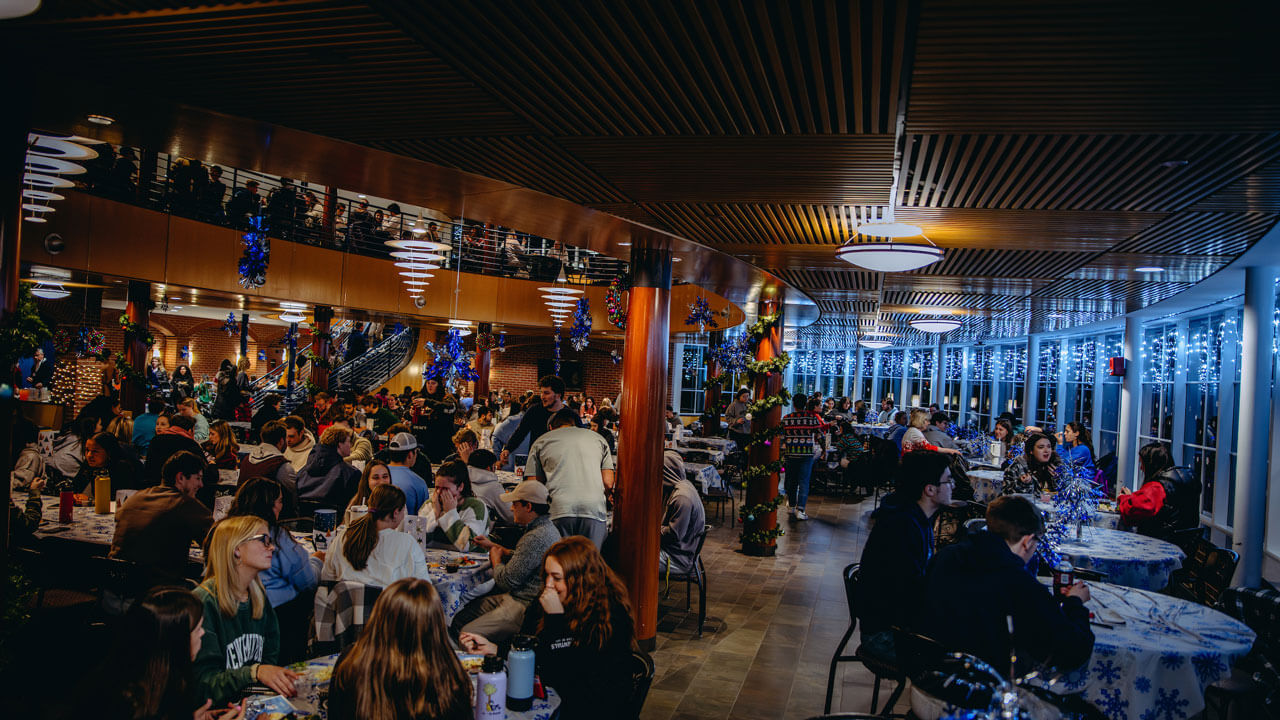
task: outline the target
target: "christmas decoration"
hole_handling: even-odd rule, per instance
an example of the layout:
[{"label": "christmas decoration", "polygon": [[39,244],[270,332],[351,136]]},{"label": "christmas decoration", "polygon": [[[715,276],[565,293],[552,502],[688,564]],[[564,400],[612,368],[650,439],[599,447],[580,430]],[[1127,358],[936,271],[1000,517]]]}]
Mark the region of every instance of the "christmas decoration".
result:
[{"label": "christmas decoration", "polygon": [[223,331],[226,332],[229,337],[233,337],[239,334],[240,330],[239,322],[237,321],[233,312],[229,312],[227,317],[222,326]]},{"label": "christmas decoration", "polygon": [[478,380],[478,375],[472,367],[473,354],[465,351],[460,330],[455,328],[448,331],[446,343],[439,347],[429,341],[424,347],[435,358],[424,373],[424,377],[437,379],[447,387],[461,382]]},{"label": "christmas decoration", "polygon": [[753,359],[752,338],[748,335],[743,334],[731,339],[710,351],[710,358],[727,373],[744,370]]},{"label": "christmas decoration", "polygon": [[579,352],[586,348],[589,342],[589,337],[592,326],[592,321],[588,299],[583,298],[578,300],[574,315],[574,322],[570,331],[570,341],[573,348]]},{"label": "christmas decoration", "polygon": [[1098,505],[1104,494],[1093,481],[1093,473],[1082,463],[1073,462],[1068,465],[1069,471],[1066,478],[1059,478],[1058,489],[1053,498],[1053,509],[1048,521],[1045,535],[1037,551],[1052,568],[1062,560],[1058,550],[1061,543],[1073,538],[1078,541],[1083,540],[1083,528],[1097,515]]},{"label": "christmas decoration", "polygon": [[476,352],[484,352],[489,351],[495,348],[497,344],[494,335],[490,332],[478,332],[475,341]]},{"label": "christmas decoration", "polygon": [[54,332],[53,337],[55,352],[59,355],[69,354],[73,352],[75,344],[73,337],[70,332],[64,328],[59,328]]},{"label": "christmas decoration", "polygon": [[269,265],[270,243],[265,230],[263,215],[249,218],[250,230],[243,235],[245,250],[238,264],[239,281],[242,286],[249,289],[261,288],[265,283],[265,276]]},{"label": "christmas decoration", "polygon": [[717,328],[718,324],[715,319],[717,314],[711,310],[707,301],[704,296],[698,296],[689,306],[690,312],[685,321],[685,325],[698,325],[700,332],[705,331],[708,326],[712,328]]},{"label": "christmas decoration", "polygon": [[41,316],[28,284],[22,284],[18,291],[18,304],[15,312],[11,313],[0,328],[0,360],[6,370],[13,367],[19,358],[31,356],[39,346],[53,335]]},{"label": "christmas decoration", "polygon": [[259,361],[267,361],[267,353],[263,350],[258,350],[257,356]]},{"label": "christmas decoration", "polygon": [[179,350],[179,358],[183,360],[188,360],[190,357],[190,350],[189,345],[183,345]]},{"label": "christmas decoration", "polygon": [[605,296],[606,307],[608,314],[609,321],[619,329],[626,329],[627,314],[622,297],[622,277],[615,277],[611,282]]},{"label": "christmas decoration", "polygon": [[82,356],[100,355],[106,350],[106,338],[100,329],[83,326],[79,330],[80,349],[78,351]]},{"label": "christmas decoration", "polygon": [[554,371],[558,374],[561,368],[561,335],[559,327],[556,327],[554,333]]},{"label": "christmas decoration", "polygon": [[611,360],[615,365],[620,363],[622,359],[622,355],[615,349],[610,351]]},{"label": "christmas decoration", "polygon": [[505,353],[506,336],[505,332],[499,334],[497,341],[497,348],[499,352]]}]

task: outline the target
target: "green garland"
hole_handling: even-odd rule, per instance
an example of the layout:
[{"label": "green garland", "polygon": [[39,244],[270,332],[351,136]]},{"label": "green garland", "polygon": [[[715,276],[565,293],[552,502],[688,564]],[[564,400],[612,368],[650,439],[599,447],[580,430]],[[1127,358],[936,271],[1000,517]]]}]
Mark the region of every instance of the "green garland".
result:
[{"label": "green garland", "polygon": [[[764,516],[774,512],[781,506],[785,496],[779,495],[769,501],[752,506],[744,506],[739,509],[739,518],[743,523],[754,522],[757,517]],[[748,532],[744,529],[739,538],[743,544],[751,544],[766,545],[775,539],[785,534],[779,526],[772,529],[765,529]]]},{"label": "green garland", "polygon": [[754,402],[749,406],[747,411],[753,415],[757,415],[768,411],[775,407],[779,407],[784,406],[791,401],[791,394],[785,388],[777,394],[768,396]]},{"label": "green garland", "polygon": [[781,312],[777,312],[773,314],[760,317],[756,322],[748,328],[747,334],[755,339],[759,339],[781,319]]},{"label": "green garland", "polygon": [[333,366],[332,362],[327,358],[322,357],[318,354],[314,354],[310,357],[310,361],[316,366],[325,370],[331,370]]},{"label": "green garland", "polygon": [[744,445],[744,449],[752,447],[768,442],[784,433],[784,429],[780,424],[779,426],[767,427],[752,432],[748,437]]},{"label": "green garland", "polygon": [[757,465],[747,468],[743,473],[743,483],[744,489],[756,480],[768,478],[783,468],[783,460],[777,460],[761,465]]},{"label": "green garland", "polygon": [[148,347],[152,347],[155,343],[155,339],[153,335],[149,330],[143,329],[141,325],[130,320],[127,315],[122,314],[119,318],[119,323],[123,331],[127,334],[132,334],[134,338],[141,341]]},{"label": "green garland", "polygon": [[[126,359],[124,353],[115,353],[114,358],[117,374],[120,378],[121,382],[128,381],[136,382],[140,387],[145,388],[147,384],[147,378],[144,372],[136,370]],[[105,351],[99,357],[100,360],[105,361],[109,359],[109,351]]]},{"label": "green garland", "polygon": [[788,354],[784,353],[769,360],[758,361],[748,363],[746,367],[747,371],[754,376],[779,372],[783,372],[789,365],[791,360]]},{"label": "green garland", "polygon": [[322,391],[326,391],[326,389],[313,382],[310,378],[304,380],[303,386],[305,391],[310,397]]}]

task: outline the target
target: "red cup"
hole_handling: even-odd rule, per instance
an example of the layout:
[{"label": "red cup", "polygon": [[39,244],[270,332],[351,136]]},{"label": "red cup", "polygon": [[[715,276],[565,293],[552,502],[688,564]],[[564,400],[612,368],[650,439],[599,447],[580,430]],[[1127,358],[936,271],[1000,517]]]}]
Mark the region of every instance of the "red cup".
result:
[{"label": "red cup", "polygon": [[75,503],[75,494],[71,491],[62,491],[59,497],[59,523],[68,523],[72,522],[73,514],[73,510]]}]

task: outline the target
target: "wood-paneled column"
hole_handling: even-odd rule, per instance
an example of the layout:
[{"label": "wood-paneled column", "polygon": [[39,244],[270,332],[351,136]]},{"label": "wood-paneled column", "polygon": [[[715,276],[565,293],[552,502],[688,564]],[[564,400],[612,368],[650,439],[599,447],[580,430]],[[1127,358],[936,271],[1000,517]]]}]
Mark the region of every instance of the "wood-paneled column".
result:
[{"label": "wood-paneled column", "polygon": [[492,323],[486,322],[480,322],[477,328],[477,346],[473,362],[473,368],[477,374],[477,379],[474,383],[473,395],[476,402],[483,402],[487,403],[490,390],[489,381],[491,358],[491,349],[486,343],[492,342]]},{"label": "wood-paneled column", "polygon": [[250,317],[249,312],[242,313],[240,325],[240,340],[239,344],[240,350],[240,354],[243,359],[248,357],[249,321]]},{"label": "wood-paneled column", "polygon": [[328,391],[330,370],[328,366],[332,340],[330,336],[331,324],[334,314],[332,307],[325,305],[317,305],[314,312],[315,330],[313,337],[312,351],[316,358],[312,361],[310,377],[312,382],[323,390]]},{"label": "wood-paneled column", "polygon": [[[709,383],[705,391],[703,427],[703,436],[720,436],[720,405],[723,389],[721,383]],[[707,376],[709,380],[725,370],[709,353],[706,365]],[[710,332],[708,348],[713,350],[724,343],[724,332],[718,330]]]},{"label": "wood-paneled column", "polygon": [[[745,505],[751,507],[772,502],[778,495],[778,473],[774,472],[764,478],[751,480],[747,485]],[[759,340],[756,356],[757,361],[770,361],[781,353],[782,337],[782,318],[775,322]],[[767,444],[761,443],[751,447],[748,453],[748,467],[763,466],[780,460],[781,438],[776,438]],[[753,398],[758,401],[766,397],[778,394],[783,389],[784,373],[776,372],[754,378]],[[776,510],[767,513],[746,515],[743,522],[744,536],[777,528]],[[752,433],[780,426],[783,412],[781,405],[754,416],[752,420]],[[775,541],[771,539],[765,542],[743,542],[743,553],[754,556],[773,556],[776,551]],[[762,318],[781,311],[780,298],[764,299],[759,304],[758,314]]]},{"label": "wood-paneled column", "polygon": [[622,440],[619,449],[617,502],[615,506],[614,531],[617,535],[619,571],[629,590],[636,623],[636,637],[641,646],[651,650],[655,645],[659,579],[658,568],[659,530],[663,514],[662,487],[664,422],[668,379],[668,363],[672,256],[669,249],[633,247],[631,257],[633,280],[630,294],[623,360],[621,423]]},{"label": "wood-paneled column", "polygon": [[[151,283],[140,281],[129,281],[125,314],[129,321],[137,326],[138,333],[124,332],[124,359],[134,371],[145,377],[148,362],[149,346],[143,341],[149,328],[149,312],[155,306],[151,298]],[[120,395],[122,409],[132,411],[135,417],[144,411],[147,387],[145,383],[122,377]]]}]

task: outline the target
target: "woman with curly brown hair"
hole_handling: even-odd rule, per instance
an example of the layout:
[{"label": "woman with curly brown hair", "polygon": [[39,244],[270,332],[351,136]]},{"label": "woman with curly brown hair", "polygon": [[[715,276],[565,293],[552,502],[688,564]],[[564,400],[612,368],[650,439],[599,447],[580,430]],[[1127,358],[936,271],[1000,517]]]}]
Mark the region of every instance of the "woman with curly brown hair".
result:
[{"label": "woman with curly brown hair", "polygon": [[368,623],[359,638],[339,659],[332,676],[328,701],[328,717],[337,720],[356,718],[367,720],[469,720],[472,715],[469,678],[451,647],[441,600],[429,580],[406,578],[392,583],[380,595],[374,605]]},{"label": "woman with curly brown hair", "polygon": [[[635,647],[634,626],[626,588],[621,580],[606,564],[593,543],[583,536],[572,536],[561,540],[549,548],[543,560],[544,589],[536,606],[531,606],[524,619],[527,630],[536,627],[538,671],[543,681],[560,693],[563,702],[560,717],[566,720],[579,718],[620,717],[635,710],[626,706],[631,693],[631,654]],[[497,653],[497,647],[482,636],[463,632],[459,639],[464,648],[472,652]]]}]

